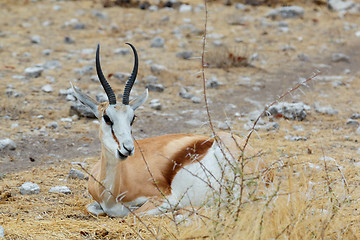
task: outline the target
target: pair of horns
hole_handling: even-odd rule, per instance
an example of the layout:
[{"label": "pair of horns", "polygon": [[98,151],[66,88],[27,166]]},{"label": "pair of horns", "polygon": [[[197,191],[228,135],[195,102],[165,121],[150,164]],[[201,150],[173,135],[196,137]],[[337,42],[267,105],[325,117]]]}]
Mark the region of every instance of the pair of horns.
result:
[{"label": "pair of horns", "polygon": [[[101,69],[99,53],[100,47],[99,43],[97,46],[96,57],[96,68],[97,74],[102,85],[108,97],[109,103],[111,105],[115,105],[116,103],[116,97],[110,85],[105,78]],[[132,44],[128,43],[125,44],[127,44],[131,47],[134,53],[134,57],[135,57],[133,70],[131,74],[131,75],[126,83],[123,96],[123,101],[121,102],[125,105],[129,105],[129,99],[130,93],[136,78],[138,70],[138,57],[137,52],[135,48]]]}]

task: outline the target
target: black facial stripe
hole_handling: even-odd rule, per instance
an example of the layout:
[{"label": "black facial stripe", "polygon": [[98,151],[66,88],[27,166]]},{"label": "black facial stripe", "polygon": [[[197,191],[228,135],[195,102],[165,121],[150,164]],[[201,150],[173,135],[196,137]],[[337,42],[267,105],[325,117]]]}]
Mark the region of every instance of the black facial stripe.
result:
[{"label": "black facial stripe", "polygon": [[105,122],[107,125],[111,125],[112,127],[113,123],[109,117],[109,116],[105,114],[104,116],[103,114],[103,118]]}]

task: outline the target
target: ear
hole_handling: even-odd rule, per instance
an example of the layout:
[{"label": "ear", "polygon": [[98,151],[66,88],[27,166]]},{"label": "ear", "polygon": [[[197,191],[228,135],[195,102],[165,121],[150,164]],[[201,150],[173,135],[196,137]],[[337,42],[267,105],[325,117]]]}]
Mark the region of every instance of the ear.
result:
[{"label": "ear", "polygon": [[70,83],[76,98],[84,105],[90,108],[93,113],[94,113],[97,118],[99,117],[98,107],[98,103],[90,97],[84,93],[79,90],[81,89],[76,89],[70,81]]},{"label": "ear", "polygon": [[143,94],[132,100],[129,104],[130,106],[134,111],[146,101],[148,97],[148,89],[146,89]]}]

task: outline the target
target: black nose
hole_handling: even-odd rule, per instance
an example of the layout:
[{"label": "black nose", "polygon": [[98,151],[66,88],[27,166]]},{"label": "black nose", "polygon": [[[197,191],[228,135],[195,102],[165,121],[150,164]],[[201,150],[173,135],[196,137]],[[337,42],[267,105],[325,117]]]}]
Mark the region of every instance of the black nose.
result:
[{"label": "black nose", "polygon": [[133,151],[133,147],[132,149],[125,148],[127,147],[123,144],[124,149],[130,153]]}]

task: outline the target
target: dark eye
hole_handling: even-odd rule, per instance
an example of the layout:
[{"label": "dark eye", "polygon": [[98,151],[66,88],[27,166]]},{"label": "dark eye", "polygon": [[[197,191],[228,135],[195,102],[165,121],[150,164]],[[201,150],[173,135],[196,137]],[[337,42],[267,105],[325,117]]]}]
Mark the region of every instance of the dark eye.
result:
[{"label": "dark eye", "polygon": [[132,126],[135,120],[136,116],[135,114],[130,124]]},{"label": "dark eye", "polygon": [[106,124],[109,125],[113,125],[113,123],[110,119],[108,115],[103,115],[103,118]]}]

